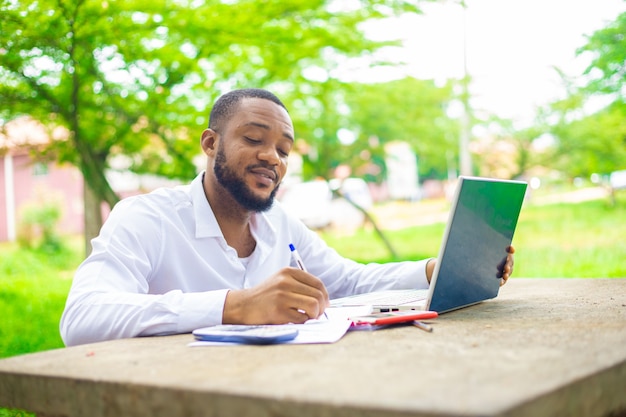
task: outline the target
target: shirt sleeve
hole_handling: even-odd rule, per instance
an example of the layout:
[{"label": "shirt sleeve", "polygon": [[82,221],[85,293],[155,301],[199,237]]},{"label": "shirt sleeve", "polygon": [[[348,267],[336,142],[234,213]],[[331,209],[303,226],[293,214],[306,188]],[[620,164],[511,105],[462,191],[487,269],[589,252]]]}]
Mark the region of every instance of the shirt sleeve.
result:
[{"label": "shirt sleeve", "polygon": [[129,337],[190,332],[196,328],[221,323],[227,289],[201,292],[185,292],[179,289],[173,289],[162,294],[150,294],[150,281],[155,270],[163,258],[163,236],[159,216],[139,199],[127,199],[119,203],[111,212],[98,237],[92,241],[93,252],[77,269],[60,323],[60,330],[63,341],[67,346]]},{"label": "shirt sleeve", "polygon": [[324,283],[331,299],[373,291],[391,289],[408,289],[412,288],[421,289],[428,288],[429,284],[426,275],[426,265],[429,259],[400,262],[392,262],[383,264],[375,263],[362,264],[341,256],[336,250],[330,247],[314,232],[298,221],[292,221],[290,225],[299,252],[308,271],[320,278]]}]

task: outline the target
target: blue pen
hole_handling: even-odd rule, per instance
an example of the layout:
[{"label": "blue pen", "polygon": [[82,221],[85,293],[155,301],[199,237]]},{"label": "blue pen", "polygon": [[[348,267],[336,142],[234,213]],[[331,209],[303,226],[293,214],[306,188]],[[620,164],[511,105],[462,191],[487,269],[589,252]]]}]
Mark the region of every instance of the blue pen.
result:
[{"label": "blue pen", "polygon": [[289,244],[289,247],[291,251],[292,258],[299,268],[300,269],[306,272],[308,271],[305,267],[301,257],[293,244]]},{"label": "blue pen", "polygon": [[[307,272],[307,270],[298,252],[293,244],[289,244],[289,247],[291,252],[292,258],[299,268],[300,269],[306,272]],[[327,319],[328,317],[325,311],[324,315]]]}]

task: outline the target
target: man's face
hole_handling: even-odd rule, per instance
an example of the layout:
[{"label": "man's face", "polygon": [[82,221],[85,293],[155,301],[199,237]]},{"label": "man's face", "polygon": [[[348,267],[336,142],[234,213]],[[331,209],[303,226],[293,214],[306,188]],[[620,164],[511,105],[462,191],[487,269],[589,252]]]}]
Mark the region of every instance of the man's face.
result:
[{"label": "man's face", "polygon": [[268,100],[253,98],[249,98],[241,101],[234,115],[227,124],[220,129],[214,165],[214,173],[219,184],[228,191],[243,208],[250,211],[261,212],[270,208],[287,169],[287,159],[293,145],[293,128],[289,116],[283,108]]},{"label": "man's face", "polygon": [[220,142],[216,155],[214,170],[217,179],[220,185],[226,189],[243,208],[250,211],[261,212],[268,210],[271,206],[276,193],[279,187],[279,184],[276,185],[267,198],[265,198],[254,193],[252,189],[248,186],[243,178],[239,177],[235,171],[228,166],[226,157],[224,152],[224,148]]}]

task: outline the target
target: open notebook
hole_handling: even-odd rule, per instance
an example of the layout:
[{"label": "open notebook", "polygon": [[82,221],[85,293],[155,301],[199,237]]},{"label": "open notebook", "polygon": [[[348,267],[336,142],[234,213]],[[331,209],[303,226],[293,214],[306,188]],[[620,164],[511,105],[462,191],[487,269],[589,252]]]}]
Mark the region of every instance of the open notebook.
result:
[{"label": "open notebook", "polygon": [[429,289],[425,290],[386,290],[331,300],[331,306],[343,306],[372,305],[372,311],[383,312],[401,310],[430,310],[442,313],[478,303],[497,296],[500,284],[498,273],[506,259],[506,248],[511,245],[527,187],[526,182],[462,176],[459,180],[453,200],[447,224]]}]

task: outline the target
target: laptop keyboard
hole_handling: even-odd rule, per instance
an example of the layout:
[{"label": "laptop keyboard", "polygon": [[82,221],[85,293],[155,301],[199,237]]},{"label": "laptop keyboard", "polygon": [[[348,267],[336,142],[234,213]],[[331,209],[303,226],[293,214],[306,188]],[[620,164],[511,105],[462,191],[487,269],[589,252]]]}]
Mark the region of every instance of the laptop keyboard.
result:
[{"label": "laptop keyboard", "polygon": [[409,289],[405,290],[398,290],[382,291],[357,295],[340,299],[331,300],[331,305],[347,305],[345,304],[356,305],[360,304],[369,305],[377,305],[381,306],[386,305],[390,306],[407,304],[425,300],[428,296],[428,289],[417,290],[415,289]]},{"label": "laptop keyboard", "polygon": [[409,290],[401,292],[399,291],[389,294],[381,294],[377,297],[372,300],[372,304],[381,305],[401,305],[405,304],[412,303],[426,299],[428,294],[428,290]]}]

